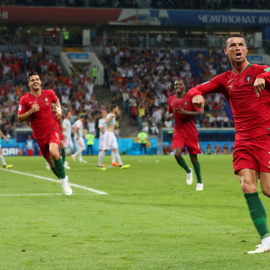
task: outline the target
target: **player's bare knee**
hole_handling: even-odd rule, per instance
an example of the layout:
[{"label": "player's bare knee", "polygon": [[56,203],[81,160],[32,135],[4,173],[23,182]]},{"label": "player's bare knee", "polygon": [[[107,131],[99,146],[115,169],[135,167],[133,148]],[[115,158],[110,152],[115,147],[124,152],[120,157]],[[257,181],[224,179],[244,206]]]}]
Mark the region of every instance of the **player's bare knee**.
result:
[{"label": "player's bare knee", "polygon": [[59,151],[53,151],[51,154],[51,155],[53,159],[54,160],[58,160],[60,156],[58,152]]},{"label": "player's bare knee", "polygon": [[257,190],[256,186],[254,184],[251,180],[252,179],[249,179],[243,176],[238,176],[239,182],[240,180],[242,190],[244,194],[256,192]]},{"label": "player's bare knee", "polygon": [[190,157],[192,164],[196,164],[198,161],[197,156],[196,155],[192,155],[192,157],[190,154]]},{"label": "player's bare knee", "polygon": [[175,150],[174,153],[174,155],[176,159],[181,158],[182,154],[182,151],[178,150]]}]

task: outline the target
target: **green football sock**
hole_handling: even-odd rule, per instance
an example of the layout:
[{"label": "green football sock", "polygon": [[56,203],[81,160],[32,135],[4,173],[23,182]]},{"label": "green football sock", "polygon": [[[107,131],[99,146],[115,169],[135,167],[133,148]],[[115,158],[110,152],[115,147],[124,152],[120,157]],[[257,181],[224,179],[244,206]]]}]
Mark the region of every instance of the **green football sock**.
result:
[{"label": "green football sock", "polygon": [[66,154],[65,149],[62,149],[61,151],[63,163],[65,163]]},{"label": "green football sock", "polygon": [[58,157],[60,158],[58,160],[54,160],[54,166],[56,171],[59,176],[60,179],[64,179],[66,175],[65,174],[65,170],[63,164],[62,158]]},{"label": "green football sock", "polygon": [[181,155],[180,159],[179,157],[175,157],[176,160],[181,167],[184,168],[187,173],[190,173],[191,171],[189,167],[187,165],[183,157]]},{"label": "green football sock", "polygon": [[53,172],[57,177],[58,178],[60,178],[56,171],[54,167],[51,167],[51,169]]},{"label": "green football sock", "polygon": [[197,182],[200,183],[202,183],[201,175],[200,164],[197,160],[197,163],[193,164],[194,170],[196,174],[197,178]]},{"label": "green football sock", "polygon": [[264,207],[258,195],[258,192],[253,192],[255,193],[250,193],[244,194],[248,207],[252,221],[258,232],[261,238],[264,238],[270,236],[269,230],[267,225],[266,216],[266,212]]}]

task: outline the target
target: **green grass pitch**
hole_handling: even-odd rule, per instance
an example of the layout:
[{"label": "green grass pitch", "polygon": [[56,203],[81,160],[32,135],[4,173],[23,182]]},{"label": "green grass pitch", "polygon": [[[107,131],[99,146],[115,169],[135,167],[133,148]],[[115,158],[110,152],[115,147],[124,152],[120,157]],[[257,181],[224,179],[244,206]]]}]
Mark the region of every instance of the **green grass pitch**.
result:
[{"label": "green grass pitch", "polygon": [[[55,178],[52,172],[45,169],[45,160],[41,157],[6,157],[7,162],[15,166],[10,170],[0,170],[0,205],[1,209],[0,230],[0,270],[16,270],[20,269],[31,270],[47,269],[52,270],[90,270],[119,269],[124,270],[151,269],[155,270],[232,269],[269,269],[269,253],[248,255],[244,252],[255,249],[255,245],[261,242],[253,225],[237,178],[233,173],[232,156],[228,156],[199,156],[204,184],[204,191],[195,191],[196,182],[191,186],[186,185],[186,174],[177,164],[173,156],[122,156],[123,163],[132,165],[129,169],[110,168],[106,171],[96,171],[97,156],[86,156],[87,164],[72,163],[71,158],[67,157],[72,170],[67,171],[70,183],[80,185],[73,188],[74,195],[68,197],[63,195],[60,183],[46,180]],[[259,193],[269,215],[270,210],[269,199]],[[88,188],[108,193],[103,195],[86,189]],[[110,164],[110,156],[105,156],[105,164]],[[187,162],[191,167],[189,157],[185,156]],[[25,173],[18,174],[12,171]],[[44,177],[37,178],[31,175]]]}]

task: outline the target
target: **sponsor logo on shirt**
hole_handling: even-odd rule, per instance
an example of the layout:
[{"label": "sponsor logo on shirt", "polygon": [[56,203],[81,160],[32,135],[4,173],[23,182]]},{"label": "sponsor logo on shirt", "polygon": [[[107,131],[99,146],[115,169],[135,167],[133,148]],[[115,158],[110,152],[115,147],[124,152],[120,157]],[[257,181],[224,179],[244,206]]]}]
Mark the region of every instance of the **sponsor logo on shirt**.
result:
[{"label": "sponsor logo on shirt", "polygon": [[188,102],[186,101],[185,100],[184,105],[187,106]]},{"label": "sponsor logo on shirt", "polygon": [[265,70],[263,71],[270,72],[270,67],[265,69],[263,69]]},{"label": "sponsor logo on shirt", "polygon": [[19,103],[18,110],[21,111],[22,107],[21,103],[20,105]]}]

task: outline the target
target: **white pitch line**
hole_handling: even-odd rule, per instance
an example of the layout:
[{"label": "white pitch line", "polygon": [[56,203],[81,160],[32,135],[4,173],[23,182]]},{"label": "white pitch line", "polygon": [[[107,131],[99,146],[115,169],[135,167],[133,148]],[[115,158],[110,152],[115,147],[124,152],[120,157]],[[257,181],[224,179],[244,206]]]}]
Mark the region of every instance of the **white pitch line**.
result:
[{"label": "white pitch line", "polygon": [[[2,169],[2,168],[0,169],[6,172],[10,172],[18,174],[24,175],[41,179],[53,182],[61,183],[61,180],[57,180],[50,178],[40,176],[27,173],[17,171],[8,169]],[[96,193],[104,195],[108,194],[108,193],[94,189],[90,188],[84,186],[71,183],[69,183],[69,185],[74,187],[90,191]]]},{"label": "white pitch line", "polygon": [[[0,197],[12,197],[29,196],[52,196],[59,195],[64,196],[64,194],[62,193],[39,193],[35,194],[0,194]],[[89,195],[87,196],[91,195],[95,195],[96,194],[86,193],[73,193],[72,196],[77,195],[81,196],[82,195]]]}]

